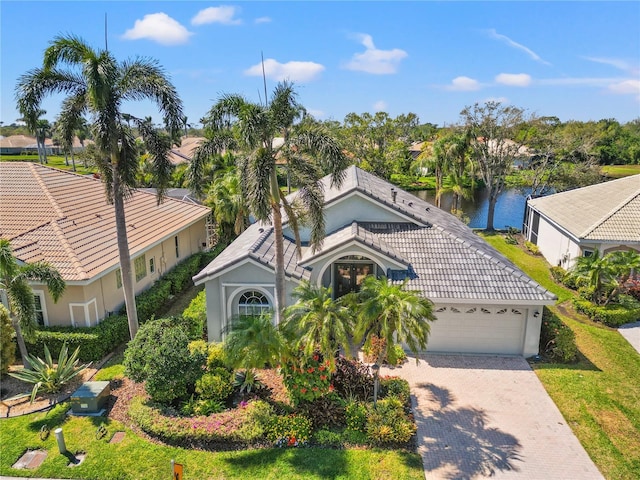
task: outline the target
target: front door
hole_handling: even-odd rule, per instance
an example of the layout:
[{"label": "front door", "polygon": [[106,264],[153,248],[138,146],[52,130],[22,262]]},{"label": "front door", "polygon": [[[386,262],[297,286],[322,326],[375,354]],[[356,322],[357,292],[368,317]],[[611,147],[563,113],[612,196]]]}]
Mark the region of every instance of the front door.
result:
[{"label": "front door", "polygon": [[340,262],[334,264],[334,286],[335,298],[338,298],[350,292],[359,292],[362,281],[365,277],[374,273],[374,263],[362,263]]}]

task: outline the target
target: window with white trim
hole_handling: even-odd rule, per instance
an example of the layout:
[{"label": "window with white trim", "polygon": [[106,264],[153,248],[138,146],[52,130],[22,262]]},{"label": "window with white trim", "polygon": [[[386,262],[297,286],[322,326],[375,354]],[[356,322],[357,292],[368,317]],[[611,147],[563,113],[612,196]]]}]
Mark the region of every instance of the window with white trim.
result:
[{"label": "window with white trim", "polygon": [[36,321],[39,326],[44,326],[45,324],[44,294],[41,292],[34,292],[34,296],[35,314]]},{"label": "window with white trim", "polygon": [[152,275],[155,271],[155,257],[151,257],[149,260],[149,271]]},{"label": "window with white trim", "polygon": [[122,287],[122,273],[120,268],[119,268],[115,271],[116,279],[116,283],[117,289],[123,288]]},{"label": "window with white trim", "polygon": [[136,279],[136,283],[143,279],[147,275],[146,262],[146,256],[143,254],[134,260],[134,264]]},{"label": "window with white trim", "polygon": [[180,257],[179,246],[179,240],[178,236],[175,236],[174,238],[175,248],[176,258],[178,258]]},{"label": "window with white trim", "polygon": [[271,306],[267,297],[262,293],[258,291],[247,291],[240,296],[238,307],[238,314],[244,316],[258,316],[271,310]]}]

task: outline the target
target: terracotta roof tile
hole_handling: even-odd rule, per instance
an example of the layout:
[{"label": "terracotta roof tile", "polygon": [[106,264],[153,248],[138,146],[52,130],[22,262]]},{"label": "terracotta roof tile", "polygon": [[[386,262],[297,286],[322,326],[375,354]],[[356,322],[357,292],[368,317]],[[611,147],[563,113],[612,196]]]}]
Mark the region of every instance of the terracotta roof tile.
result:
[{"label": "terracotta roof tile", "polygon": [[[114,208],[106,200],[103,183],[99,180],[34,164],[19,162],[1,162],[0,167],[0,236],[10,240],[17,258],[26,262],[46,260],[56,266],[67,281],[87,280],[118,264]],[[125,204],[125,209],[128,228],[129,245],[132,256],[154,243],[183,229],[194,222],[206,217],[210,212],[209,208],[173,199],[165,199],[159,206],[155,195],[140,191],[135,191]]]}]

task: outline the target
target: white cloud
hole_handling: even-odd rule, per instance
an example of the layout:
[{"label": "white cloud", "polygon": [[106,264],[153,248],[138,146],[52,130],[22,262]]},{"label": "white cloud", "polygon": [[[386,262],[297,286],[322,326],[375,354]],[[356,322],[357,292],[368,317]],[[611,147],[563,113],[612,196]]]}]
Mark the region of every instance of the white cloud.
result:
[{"label": "white cloud", "polygon": [[386,102],[382,100],[380,100],[376,102],[375,103],[373,106],[375,112],[383,112],[387,110],[388,106]]},{"label": "white cloud", "polygon": [[232,6],[221,6],[219,7],[209,7],[200,11],[192,18],[191,23],[193,25],[201,25],[215,23],[219,23],[225,25],[238,25],[242,23],[242,19],[234,18],[240,11],[240,9]]},{"label": "white cloud", "polygon": [[586,56],[581,58],[583,58],[589,61],[608,65],[624,71],[628,71],[632,69],[629,63],[621,59],[614,58],[596,57],[588,57]]},{"label": "white cloud", "polygon": [[[287,80],[298,82],[307,82],[315,79],[325,68],[323,65],[314,62],[306,61],[292,61],[285,63],[280,63],[273,59],[266,59],[264,62],[264,72],[267,77],[278,81]],[[263,72],[261,62],[244,71],[245,74],[251,76],[262,76]]]},{"label": "white cloud", "polygon": [[358,34],[355,36],[366,49],[363,53],[355,53],[352,58],[344,67],[349,70],[360,71],[373,74],[393,74],[397,72],[400,62],[409,55],[404,50],[398,49],[385,50],[377,49],[374,44],[371,35],[365,34]]},{"label": "white cloud", "polygon": [[527,47],[514,41],[508,37],[504,35],[497,33],[495,29],[488,29],[487,33],[489,37],[494,39],[499,40],[511,47],[523,51],[528,55],[534,60],[540,63],[547,65],[551,65],[550,63],[544,60],[537,54],[533,51]]},{"label": "white cloud", "polygon": [[269,23],[273,20],[269,17],[265,16],[263,17],[255,18],[254,23],[259,24],[265,23]]},{"label": "white cloud", "polygon": [[136,20],[133,27],[125,32],[122,36],[122,38],[130,40],[148,39],[164,45],[174,45],[186,43],[193,33],[189,31],[177,21],[161,11],[160,13],[146,14],[142,20]]},{"label": "white cloud", "polygon": [[495,81],[500,84],[510,86],[525,87],[531,85],[531,76],[527,74],[516,74],[500,73],[495,77]]},{"label": "white cloud", "polygon": [[612,93],[619,94],[631,94],[640,95],[640,80],[629,79],[616,83],[611,84],[607,87]]},{"label": "white cloud", "polygon": [[476,80],[472,78],[464,76],[460,76],[453,79],[450,85],[447,86],[446,89],[452,91],[473,91],[481,89],[481,84]]}]

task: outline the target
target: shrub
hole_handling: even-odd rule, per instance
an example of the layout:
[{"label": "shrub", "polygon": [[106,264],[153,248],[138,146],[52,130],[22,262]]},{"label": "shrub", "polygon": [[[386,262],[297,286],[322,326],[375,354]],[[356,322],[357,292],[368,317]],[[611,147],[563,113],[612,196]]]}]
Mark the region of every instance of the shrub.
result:
[{"label": "shrub", "polygon": [[540,250],[538,246],[533,243],[529,241],[525,241],[525,247],[531,254],[536,255],[540,255]]},{"label": "shrub", "polygon": [[330,382],[331,376],[329,370],[329,362],[324,360],[321,354],[315,353],[309,358],[300,358],[284,363],[281,367],[281,372],[284,384],[288,391],[292,402],[296,405],[302,402],[309,402],[324,395],[333,389]]},{"label": "shrub", "polygon": [[224,369],[216,369],[215,372],[204,374],[201,378],[196,381],[195,388],[197,394],[204,400],[211,400],[223,403],[226,401],[233,392],[233,387],[229,373],[229,372]]},{"label": "shrub", "polygon": [[8,310],[0,302],[0,376],[6,374],[9,368],[15,360],[15,345],[12,339],[13,333],[13,329]]},{"label": "shrub", "polygon": [[368,439],[373,445],[394,444],[402,444],[407,443],[416,432],[416,427],[414,423],[407,415],[404,411],[403,403],[399,399],[391,397],[381,400],[377,402],[377,408],[370,408],[368,413],[366,430]]},{"label": "shrub", "polygon": [[366,432],[367,414],[367,408],[365,404],[357,401],[350,401],[345,407],[345,419],[347,428],[354,431]]},{"label": "shrub", "polygon": [[598,306],[587,300],[578,298],[574,298],[572,302],[577,311],[583,313],[593,320],[604,324],[611,327],[617,327],[624,324],[636,321],[640,318],[640,308],[629,308],[628,306],[616,305]]},{"label": "shrub", "polygon": [[261,381],[253,369],[249,369],[241,371],[236,371],[234,379],[233,386],[238,389],[240,394],[246,394],[257,393],[267,388]]},{"label": "shrub", "polygon": [[205,330],[207,317],[206,312],[206,295],[204,289],[191,301],[187,308],[183,311],[182,316],[189,330],[190,336],[195,339],[202,338]]},{"label": "shrub", "polygon": [[553,279],[558,283],[564,283],[564,279],[567,274],[566,270],[563,268],[559,266],[554,266],[550,268],[550,272]]},{"label": "shrub", "polygon": [[575,342],[575,333],[567,326],[555,315],[545,307],[543,314],[539,351],[550,359],[566,363],[574,361],[577,355],[577,346]]},{"label": "shrub", "polygon": [[[386,340],[373,335],[370,344],[363,348],[364,358],[365,362],[374,363],[378,361],[379,356],[386,348]],[[406,361],[407,357],[406,353],[401,345],[397,344],[392,346],[396,359],[395,363],[391,364],[386,356],[384,356],[382,362],[385,364],[396,366],[401,365]]]},{"label": "shrub", "polygon": [[177,416],[174,409],[147,402],[138,396],[132,400],[128,412],[129,417],[145,432],[172,444],[185,445],[201,442],[224,442],[226,447],[230,443],[238,443],[247,444],[258,441],[263,438],[265,425],[269,422],[273,414],[272,406],[262,401],[250,402],[237,409],[229,410],[206,417],[202,416],[189,418]]},{"label": "shrub", "polygon": [[227,367],[228,363],[224,346],[222,342],[216,343],[210,343],[208,347],[207,366],[209,370],[220,367]]},{"label": "shrub", "polygon": [[410,387],[408,382],[402,378],[386,376],[380,378],[381,397],[391,397],[399,399],[403,404],[407,404],[409,402],[410,394]]},{"label": "shrub", "polygon": [[141,326],[136,336],[129,344],[124,356],[125,374],[135,381],[140,382],[145,381],[145,389],[154,401],[167,405],[186,399],[193,389],[196,380],[202,373],[202,365],[197,358],[191,355],[189,349],[189,339],[184,330],[172,320],[153,320]]},{"label": "shrub", "polygon": [[80,365],[78,360],[79,349],[77,348],[71,356],[68,356],[67,346],[63,345],[56,363],[55,364],[48,348],[45,344],[45,361],[29,353],[25,361],[31,367],[12,373],[8,375],[34,385],[31,394],[31,404],[35,400],[37,393],[41,389],[46,393],[55,393],[60,391],[62,387],[68,383],[80,373],[87,368],[88,364]]},{"label": "shrub", "polygon": [[312,422],[304,416],[296,414],[280,415],[271,417],[266,427],[266,435],[267,439],[273,442],[278,446],[282,447],[287,446],[299,446],[309,441],[312,431]]},{"label": "shrub", "polygon": [[345,412],[341,400],[337,394],[333,393],[329,393],[310,402],[304,402],[298,405],[298,411],[311,420],[314,429],[325,427],[330,427],[343,426],[345,423]]},{"label": "shrub", "polygon": [[44,357],[44,345],[46,344],[53,356],[57,356],[63,345],[67,344],[70,349],[80,348],[78,359],[83,362],[95,361],[99,360],[129,339],[129,332],[127,318],[123,316],[112,316],[106,318],[94,327],[42,327],[35,332],[34,340],[27,341],[27,349],[36,356]]},{"label": "shrub", "polygon": [[370,398],[373,392],[373,377],[370,372],[368,366],[361,362],[357,361],[348,360],[341,356],[336,362],[336,369],[332,376],[332,383],[336,391],[342,398],[366,401]]}]

